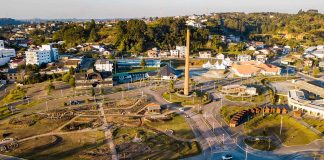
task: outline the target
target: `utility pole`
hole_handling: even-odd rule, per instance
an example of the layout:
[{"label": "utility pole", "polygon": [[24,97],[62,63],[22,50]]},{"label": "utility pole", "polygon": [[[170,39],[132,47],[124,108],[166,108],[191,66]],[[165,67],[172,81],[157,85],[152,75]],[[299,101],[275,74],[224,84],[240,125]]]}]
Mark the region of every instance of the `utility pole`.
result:
[{"label": "utility pole", "polygon": [[225,138],[223,133],[223,146],[225,143]]},{"label": "utility pole", "polygon": [[61,88],[61,97],[63,97],[63,93]]},{"label": "utility pole", "polygon": [[247,147],[245,150],[246,154],[245,155],[245,160],[247,160],[247,153],[248,155],[247,151]]}]

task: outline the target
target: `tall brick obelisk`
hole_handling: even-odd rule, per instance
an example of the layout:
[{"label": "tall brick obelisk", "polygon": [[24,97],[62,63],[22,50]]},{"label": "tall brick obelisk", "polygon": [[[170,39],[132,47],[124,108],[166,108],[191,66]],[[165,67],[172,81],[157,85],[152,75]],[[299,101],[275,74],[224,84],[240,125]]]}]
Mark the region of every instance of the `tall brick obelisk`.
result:
[{"label": "tall brick obelisk", "polygon": [[190,31],[191,30],[187,29],[187,35],[186,44],[185,59],[185,75],[184,90],[184,95],[188,96],[189,94],[189,77],[190,79],[189,72],[189,63],[190,59],[189,55],[190,49]]}]

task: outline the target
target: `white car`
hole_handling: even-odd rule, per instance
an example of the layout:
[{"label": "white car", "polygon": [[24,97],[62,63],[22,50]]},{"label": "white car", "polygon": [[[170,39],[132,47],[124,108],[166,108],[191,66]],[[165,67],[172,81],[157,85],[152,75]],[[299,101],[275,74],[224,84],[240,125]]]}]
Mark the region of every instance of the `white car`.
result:
[{"label": "white car", "polygon": [[184,109],[183,108],[179,108],[180,113],[181,112],[184,112]]},{"label": "white car", "polygon": [[227,154],[222,156],[222,160],[232,160],[233,158],[231,154]]}]

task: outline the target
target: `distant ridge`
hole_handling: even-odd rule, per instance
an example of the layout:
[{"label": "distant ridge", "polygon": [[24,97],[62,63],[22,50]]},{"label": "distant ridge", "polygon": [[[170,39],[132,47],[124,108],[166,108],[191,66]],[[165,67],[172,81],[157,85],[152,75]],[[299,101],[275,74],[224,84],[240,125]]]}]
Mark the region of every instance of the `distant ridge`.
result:
[{"label": "distant ridge", "polygon": [[0,26],[13,25],[17,25],[26,23],[27,22],[17,20],[10,18],[0,18]]}]

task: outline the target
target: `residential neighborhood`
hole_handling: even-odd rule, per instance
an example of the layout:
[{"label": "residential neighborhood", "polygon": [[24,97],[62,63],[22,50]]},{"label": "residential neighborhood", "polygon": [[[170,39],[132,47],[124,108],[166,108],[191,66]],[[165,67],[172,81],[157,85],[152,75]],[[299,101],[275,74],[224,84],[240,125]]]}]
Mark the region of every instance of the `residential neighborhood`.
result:
[{"label": "residential neighborhood", "polygon": [[[134,159],[147,160],[151,159],[165,160],[174,159],[197,160],[306,160],[310,159],[319,160],[324,158],[324,17],[323,11],[324,5],[321,1],[306,10],[303,6],[313,2],[296,0],[296,4],[274,1],[270,3],[238,1],[228,6],[227,2],[216,2],[195,1],[185,4],[176,2],[131,2],[81,1],[76,4],[60,0],[54,3],[35,0],[13,6],[13,2],[3,2],[6,7],[0,7],[0,16],[12,16],[13,18],[0,18],[0,160],[41,159],[75,159],[130,160]],[[219,9],[212,12],[212,7],[225,6],[224,11]],[[204,6],[204,10],[198,8]],[[29,8],[28,12],[23,8]]]}]

